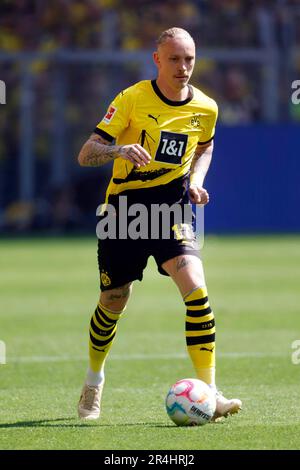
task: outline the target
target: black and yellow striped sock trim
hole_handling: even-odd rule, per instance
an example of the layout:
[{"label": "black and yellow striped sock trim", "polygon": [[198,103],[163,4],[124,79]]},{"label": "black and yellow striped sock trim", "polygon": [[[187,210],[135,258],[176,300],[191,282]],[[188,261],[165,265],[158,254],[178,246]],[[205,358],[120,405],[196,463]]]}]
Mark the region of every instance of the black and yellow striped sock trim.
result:
[{"label": "black and yellow striped sock trim", "polygon": [[215,342],[215,321],[213,312],[209,304],[207,293],[207,289],[205,287],[201,287],[194,290],[184,298],[187,309],[186,316],[186,322],[185,326],[186,330],[186,340],[187,346],[193,346],[206,344]]},{"label": "black and yellow striped sock trim", "polygon": [[123,311],[118,312],[114,312],[108,309],[99,303],[91,319],[90,324],[90,329],[89,331],[90,335],[91,347],[96,350],[101,350],[112,342],[115,336],[117,327],[117,322],[122,315]]},{"label": "black and yellow striped sock trim", "polygon": [[186,320],[185,327],[187,348],[196,370],[203,373],[203,369],[210,369],[212,372],[215,365],[215,322],[214,315],[209,303],[206,287],[199,287],[190,292],[184,299],[187,308],[186,315]]}]

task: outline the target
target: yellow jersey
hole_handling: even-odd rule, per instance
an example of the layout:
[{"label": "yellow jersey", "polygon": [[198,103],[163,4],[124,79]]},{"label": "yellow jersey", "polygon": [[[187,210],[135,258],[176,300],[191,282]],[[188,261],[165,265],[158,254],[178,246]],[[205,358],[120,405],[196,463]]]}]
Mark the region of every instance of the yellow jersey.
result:
[{"label": "yellow jersey", "polygon": [[198,143],[203,144],[213,140],[218,110],[216,102],[195,87],[188,85],[190,89],[189,98],[183,101],[171,101],[162,94],[157,85],[155,80],[147,80],[139,82],[123,91],[112,101],[104,117],[94,131],[110,142],[115,139],[117,145],[122,145],[138,143],[143,146],[152,157],[151,162],[144,167],[137,168],[130,162],[118,157],[114,162],[112,178],[107,189],[107,196],[121,193],[125,190],[147,188],[164,185],[187,174],[189,171],[193,156]]}]

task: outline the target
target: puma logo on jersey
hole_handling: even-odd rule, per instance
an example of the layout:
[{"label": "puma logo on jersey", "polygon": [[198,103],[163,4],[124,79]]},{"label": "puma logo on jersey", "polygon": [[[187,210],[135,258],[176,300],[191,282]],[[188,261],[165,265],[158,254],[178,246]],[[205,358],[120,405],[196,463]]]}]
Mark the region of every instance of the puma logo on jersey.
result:
[{"label": "puma logo on jersey", "polygon": [[161,116],[159,115],[156,117],[150,114],[148,114],[148,117],[151,118],[156,121],[157,125],[158,123],[158,118]]}]

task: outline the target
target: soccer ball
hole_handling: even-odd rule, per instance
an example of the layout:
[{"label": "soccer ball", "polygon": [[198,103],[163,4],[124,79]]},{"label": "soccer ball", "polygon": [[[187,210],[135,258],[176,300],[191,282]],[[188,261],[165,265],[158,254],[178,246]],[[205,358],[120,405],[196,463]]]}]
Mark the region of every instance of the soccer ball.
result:
[{"label": "soccer ball", "polygon": [[175,424],[179,426],[187,426],[204,425],[208,423],[214,415],[216,407],[216,401],[215,394],[207,384],[201,380],[188,378],[177,381],[170,389],[166,398],[166,408],[168,415]]}]

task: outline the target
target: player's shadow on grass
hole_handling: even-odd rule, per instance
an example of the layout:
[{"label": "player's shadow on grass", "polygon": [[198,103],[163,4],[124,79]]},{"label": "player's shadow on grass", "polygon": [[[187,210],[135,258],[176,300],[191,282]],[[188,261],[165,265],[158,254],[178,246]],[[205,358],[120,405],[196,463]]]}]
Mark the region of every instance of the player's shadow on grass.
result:
[{"label": "player's shadow on grass", "polygon": [[[61,427],[59,428],[68,427],[76,427],[80,428],[85,427],[99,427],[97,428],[106,427],[111,427],[116,425],[114,424],[106,424],[94,422],[78,422],[78,418],[72,417],[65,417],[67,418],[46,419],[27,421],[23,421],[8,423],[0,423],[0,429],[16,428],[37,427]],[[172,427],[172,425],[167,425],[164,423],[150,423],[141,422],[137,423],[117,423],[118,427],[140,426],[157,427]],[[64,423],[67,421],[73,421],[73,423]],[[64,422],[57,424],[57,422],[61,422],[62,421]]]},{"label": "player's shadow on grass", "polygon": [[[1,423],[0,425],[0,429],[9,428],[15,428],[38,427],[77,427],[84,426],[88,427],[91,425],[87,423],[75,423],[71,424],[65,423],[67,421],[74,420],[74,418],[58,418],[56,419],[46,419],[26,421],[22,421],[7,423]],[[62,423],[57,424],[57,423],[62,421],[64,423]],[[56,423],[56,424],[52,424],[52,423]]]}]

